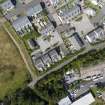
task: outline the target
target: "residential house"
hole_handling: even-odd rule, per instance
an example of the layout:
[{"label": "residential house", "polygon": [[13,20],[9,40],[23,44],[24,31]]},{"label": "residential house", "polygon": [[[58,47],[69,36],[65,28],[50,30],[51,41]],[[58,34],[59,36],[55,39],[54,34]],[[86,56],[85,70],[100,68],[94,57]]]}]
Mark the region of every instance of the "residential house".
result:
[{"label": "residential house", "polygon": [[79,37],[78,33],[74,33],[73,35],[68,38],[68,39],[70,42],[70,49],[73,50],[79,50],[84,47],[84,43],[80,36]]},{"label": "residential house", "polygon": [[42,70],[46,69],[45,65],[40,57],[38,58],[37,59],[34,55],[32,58],[32,59],[35,66],[39,71],[44,71]]},{"label": "residential house", "polygon": [[41,13],[43,9],[42,8],[40,4],[35,4],[37,5],[33,5],[29,7],[26,11],[26,15],[30,17],[36,17],[39,13],[40,15],[40,11]]},{"label": "residential house", "polygon": [[55,49],[51,51],[50,50],[49,54],[53,62],[57,62],[57,61],[61,60],[61,56],[59,55],[58,54],[56,50]]},{"label": "residential house", "polygon": [[32,24],[30,23],[29,19],[25,16],[21,17],[20,17],[13,22],[12,24],[14,28],[19,35],[24,35],[26,33],[31,31],[32,30],[33,30]]},{"label": "residential house", "polygon": [[31,49],[35,49],[40,47],[39,46],[35,39],[30,39],[29,38],[28,43]]},{"label": "residential house", "polygon": [[95,43],[101,40],[105,39],[105,30],[104,32],[103,28],[99,27],[94,30],[90,32],[86,35],[86,39],[87,39],[89,43]]},{"label": "residential house", "polygon": [[72,8],[64,11],[62,11],[60,10],[58,14],[59,14],[59,17],[63,24],[64,23],[70,23],[71,20],[80,14],[81,14],[82,10],[81,12],[81,8],[80,5],[77,5]]},{"label": "residential house", "polygon": [[39,71],[41,71],[45,70],[51,66],[51,64],[53,64],[58,61],[61,60],[61,55],[57,53],[59,52],[56,51],[56,48],[52,49],[46,52],[40,53],[39,51],[39,53],[32,56],[32,59],[35,66]]},{"label": "residential house", "polygon": [[7,0],[0,5],[0,6],[3,11],[4,15],[5,14],[9,11],[14,8],[14,6],[12,2],[10,1],[12,0]]},{"label": "residential house", "polygon": [[46,54],[42,56],[42,59],[44,63],[47,67],[51,67],[50,66],[52,62],[52,61],[48,54]]},{"label": "residential house", "polygon": [[50,35],[55,31],[54,26],[50,23],[46,23],[46,25],[45,26],[40,29],[42,30],[39,30],[39,34],[40,32],[41,34],[47,36],[45,35]]}]

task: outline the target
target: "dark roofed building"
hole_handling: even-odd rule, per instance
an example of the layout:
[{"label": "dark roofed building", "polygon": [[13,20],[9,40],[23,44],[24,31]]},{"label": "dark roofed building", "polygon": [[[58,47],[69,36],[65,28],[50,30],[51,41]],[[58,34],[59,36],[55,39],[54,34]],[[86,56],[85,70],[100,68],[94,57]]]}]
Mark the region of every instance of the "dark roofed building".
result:
[{"label": "dark roofed building", "polygon": [[34,16],[35,16],[41,12],[43,10],[40,4],[39,2],[39,4],[32,6],[27,9],[27,13],[26,11],[27,16],[31,16],[29,17]]},{"label": "dark roofed building", "polygon": [[99,41],[97,40],[104,40],[105,38],[105,30],[104,32],[103,28],[99,27],[94,30],[90,32],[86,35],[86,39],[87,39],[89,43],[94,43]]},{"label": "dark roofed building", "polygon": [[39,46],[36,40],[34,39],[30,39],[29,38],[28,43],[31,49],[38,48]]},{"label": "dark roofed building", "polygon": [[80,14],[81,14],[81,7],[78,5],[74,6],[73,8],[66,10],[68,11],[63,11],[59,13],[59,15],[61,18],[63,23],[68,23],[69,22],[74,18]]},{"label": "dark roofed building", "polygon": [[72,50],[79,50],[84,47],[84,43],[80,36],[79,37],[78,33],[74,33],[69,39],[69,40],[71,44],[71,46],[70,46]]}]

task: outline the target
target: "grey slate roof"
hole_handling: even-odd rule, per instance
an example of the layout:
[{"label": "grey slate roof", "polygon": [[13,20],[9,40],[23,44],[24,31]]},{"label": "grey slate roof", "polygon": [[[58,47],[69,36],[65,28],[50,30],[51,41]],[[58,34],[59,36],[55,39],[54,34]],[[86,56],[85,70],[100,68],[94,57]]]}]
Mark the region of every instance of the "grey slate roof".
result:
[{"label": "grey slate roof", "polygon": [[12,24],[16,31],[19,31],[25,27],[29,25],[30,27],[31,25],[31,24],[29,20],[25,15],[24,17],[20,17],[16,20],[12,23],[14,24]]},{"label": "grey slate roof", "polygon": [[72,7],[74,8],[68,9],[68,11],[63,11],[63,15],[62,13],[61,16],[66,16],[76,14],[75,12],[78,10],[80,10],[80,7],[76,5],[77,6]]},{"label": "grey slate roof", "polygon": [[75,50],[77,50],[81,49],[84,45],[84,43],[80,36],[76,33],[72,35],[69,39],[70,42]]},{"label": "grey slate roof", "polygon": [[6,1],[0,5],[1,8],[5,11],[7,11],[9,9],[14,8],[14,6],[11,1],[12,0],[8,0]]},{"label": "grey slate roof", "polygon": [[39,4],[32,6],[28,8],[26,13],[28,17],[29,16],[36,15],[42,11],[42,8],[40,4]]}]

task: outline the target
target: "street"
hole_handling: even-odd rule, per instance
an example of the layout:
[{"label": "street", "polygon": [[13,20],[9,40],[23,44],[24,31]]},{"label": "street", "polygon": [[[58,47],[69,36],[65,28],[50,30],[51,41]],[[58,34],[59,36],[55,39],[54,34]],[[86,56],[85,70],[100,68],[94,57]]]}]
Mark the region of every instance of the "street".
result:
[{"label": "street", "polygon": [[95,46],[92,46],[88,45],[84,51],[80,53],[75,56],[74,56],[71,58],[70,58],[59,65],[58,65],[54,68],[48,71],[44,74],[38,77],[37,80],[33,80],[28,86],[30,87],[34,87],[35,84],[42,79],[48,75],[60,69],[66,65],[68,64],[79,56],[79,55],[84,54],[93,49],[99,50],[100,49],[104,48],[105,47],[105,43],[102,43]]}]

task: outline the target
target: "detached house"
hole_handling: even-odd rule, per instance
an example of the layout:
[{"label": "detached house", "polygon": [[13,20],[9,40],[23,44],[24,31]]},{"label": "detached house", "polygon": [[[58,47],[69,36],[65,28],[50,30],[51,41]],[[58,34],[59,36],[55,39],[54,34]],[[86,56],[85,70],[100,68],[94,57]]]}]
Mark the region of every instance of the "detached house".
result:
[{"label": "detached house", "polygon": [[84,47],[84,43],[80,36],[79,37],[78,33],[74,33],[70,38],[69,36],[69,39],[71,46],[70,45],[71,50],[79,50]]},{"label": "detached house", "polygon": [[86,35],[86,38],[89,43],[94,43],[100,41],[98,40],[102,40],[105,39],[105,31],[100,27],[92,31]]},{"label": "detached house", "polygon": [[3,11],[4,15],[5,14],[9,11],[14,8],[14,6],[12,2],[10,1],[12,0],[8,0],[4,2],[0,5],[0,6]]},{"label": "detached house", "polygon": [[13,22],[12,24],[14,28],[19,35],[22,35],[26,33],[32,31],[30,30],[34,30],[33,29],[32,25],[29,20],[25,15],[24,17],[20,17]]},{"label": "detached house", "polygon": [[43,9],[42,8],[40,4],[35,4],[37,5],[34,5],[28,8],[26,12],[26,15],[30,17],[37,17],[38,15],[39,13],[40,15],[40,11],[41,13]]},{"label": "detached house", "polygon": [[58,13],[60,17],[60,19],[62,22],[63,23],[68,23],[69,22],[74,18],[80,14],[81,14],[81,7],[78,5],[74,6],[73,8],[69,9],[66,11],[61,11]]}]

